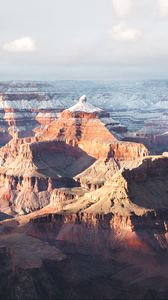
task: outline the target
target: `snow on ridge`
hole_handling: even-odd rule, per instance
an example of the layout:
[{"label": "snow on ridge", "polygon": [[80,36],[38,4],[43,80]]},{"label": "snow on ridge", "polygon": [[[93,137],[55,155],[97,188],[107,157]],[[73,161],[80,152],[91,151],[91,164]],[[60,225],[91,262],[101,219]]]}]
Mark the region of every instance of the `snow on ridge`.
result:
[{"label": "snow on ridge", "polygon": [[67,109],[68,111],[75,112],[84,112],[89,113],[100,112],[104,111],[102,109],[98,108],[87,102],[87,99],[85,95],[84,95],[79,99],[78,103],[71,107]]}]

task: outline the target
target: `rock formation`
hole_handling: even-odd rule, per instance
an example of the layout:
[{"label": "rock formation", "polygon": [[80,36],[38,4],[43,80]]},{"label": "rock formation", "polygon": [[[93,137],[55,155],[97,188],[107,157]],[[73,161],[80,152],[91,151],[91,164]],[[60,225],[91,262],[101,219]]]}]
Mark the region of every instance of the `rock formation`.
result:
[{"label": "rock formation", "polygon": [[58,113],[62,108],[59,108],[57,103],[54,100],[50,99],[49,95],[38,93],[32,92],[21,92],[23,93],[17,92],[19,93],[10,93],[0,94],[0,125],[3,129],[4,133],[8,134],[8,130],[12,136],[19,137],[27,137],[34,134],[33,130],[40,125],[44,126],[49,124],[52,120],[56,118]]},{"label": "rock formation", "polygon": [[[14,137],[10,142],[0,149],[0,219],[0,253],[2,275],[0,281],[0,297],[10,299],[22,299],[25,293],[28,299],[87,299],[91,295],[91,299],[129,299],[133,293],[133,299],[140,295],[139,299],[153,299],[153,294],[159,299],[164,299],[167,294],[168,266],[167,262],[168,240],[168,206],[167,197],[168,175],[168,153],[158,156],[148,156],[148,150],[141,144],[119,141],[107,128],[101,118],[108,117],[105,112],[87,103],[86,97],[82,97],[76,105],[62,112],[58,118],[39,130],[35,137],[23,138]],[[12,289],[9,297],[5,286],[6,282]]]},{"label": "rock formation", "polygon": [[[109,176],[111,176],[124,165],[133,164],[137,164],[148,152],[144,145],[125,142],[126,143],[119,142],[105,126],[101,121],[100,117],[107,114],[105,112],[92,106],[87,102],[86,97],[82,97],[76,105],[69,109],[62,112],[59,118],[50,123],[47,128],[41,131],[37,137],[21,138],[14,137],[10,142],[0,149],[0,171],[1,193],[0,202],[4,213],[27,213],[39,209],[48,204],[53,189],[59,187],[70,187],[81,186],[88,189],[96,189],[102,187]],[[90,171],[90,180],[87,175]]]},{"label": "rock formation", "polygon": [[53,120],[54,122],[54,119],[56,119],[58,115],[58,112],[54,111],[56,112],[52,111],[52,112],[48,110],[44,110],[40,112],[36,115],[35,119],[43,126],[49,125]]},{"label": "rock formation", "polygon": [[[80,188],[76,189],[63,189],[53,190],[51,197],[50,204],[43,210],[35,216],[30,217],[30,222],[37,224],[41,224],[39,228],[47,226],[43,224],[50,224],[47,230],[51,231],[53,238],[64,240],[85,246],[90,244],[96,249],[104,247],[105,241],[107,249],[113,249],[120,246],[128,248],[142,249],[144,251],[155,251],[168,250],[168,219],[167,215],[168,211],[167,192],[168,175],[167,177],[168,159],[165,155],[158,157],[149,157],[144,159],[137,168],[119,170],[111,178],[107,179],[105,185],[95,191],[90,191]],[[90,241],[90,234],[92,237]]]},{"label": "rock formation", "polygon": [[[5,220],[0,223],[0,246],[1,270],[4,276],[0,276],[0,297],[11,299],[11,292],[7,290],[5,282],[12,288],[14,299],[19,299],[26,293],[28,299],[41,298],[41,291],[52,299],[60,298],[65,299],[86,299],[92,293],[94,299],[100,296],[107,299],[131,299],[135,299],[139,294],[139,299],[166,299],[167,292],[168,266],[167,262],[168,240],[168,217],[167,188],[168,178],[167,174],[168,164],[167,152],[162,156],[150,156],[141,160],[138,167],[133,166],[128,169],[123,168],[119,170],[112,176],[107,175],[105,185],[95,191],[90,191],[81,187],[75,188],[61,188],[53,189],[50,200],[50,204],[39,211],[12,219]],[[16,282],[19,289],[16,289]]]},{"label": "rock formation", "polygon": [[63,141],[73,146],[77,146],[90,155],[97,159],[101,158],[114,157],[118,160],[131,159],[136,159],[144,156],[148,154],[147,149],[143,145],[134,143],[125,143],[117,141],[115,137],[105,126],[102,122],[100,118],[102,116],[106,113],[101,110],[96,108],[88,103],[86,97],[82,96],[76,105],[66,110],[61,113],[59,118],[52,122],[38,137],[39,140],[51,140],[55,139]]},{"label": "rock formation", "polygon": [[[79,185],[78,181],[74,181],[73,177],[80,173],[93,163],[95,160],[80,149],[71,146],[60,141],[42,142],[32,142],[32,139],[23,139],[21,140],[15,140],[16,144],[12,141],[1,150],[1,165],[0,170],[1,176],[0,180],[2,185],[1,192],[0,203],[4,203],[4,197],[8,196],[8,207],[18,213],[27,213],[40,208],[49,203],[50,193],[54,188],[66,186],[71,187]],[[5,212],[10,212],[5,210]]]}]

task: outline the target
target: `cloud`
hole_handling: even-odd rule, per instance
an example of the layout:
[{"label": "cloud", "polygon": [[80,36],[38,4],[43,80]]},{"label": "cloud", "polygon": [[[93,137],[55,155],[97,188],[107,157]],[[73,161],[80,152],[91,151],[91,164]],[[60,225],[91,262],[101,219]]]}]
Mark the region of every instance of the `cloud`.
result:
[{"label": "cloud", "polygon": [[128,27],[124,22],[120,22],[120,23],[114,26],[113,27],[111,33],[113,39],[119,41],[134,41],[141,37],[142,36],[142,32],[139,29],[133,28]]},{"label": "cloud", "polygon": [[10,52],[32,52],[36,50],[36,42],[30,37],[22,37],[22,38],[14,40],[14,41],[7,43],[6,42],[3,46],[3,50]]},{"label": "cloud", "polygon": [[158,3],[160,15],[162,17],[167,17],[168,15],[168,0],[158,0]]},{"label": "cloud", "polygon": [[112,2],[115,13],[118,17],[122,17],[127,16],[132,12],[133,6],[133,1],[131,0],[112,0]]}]

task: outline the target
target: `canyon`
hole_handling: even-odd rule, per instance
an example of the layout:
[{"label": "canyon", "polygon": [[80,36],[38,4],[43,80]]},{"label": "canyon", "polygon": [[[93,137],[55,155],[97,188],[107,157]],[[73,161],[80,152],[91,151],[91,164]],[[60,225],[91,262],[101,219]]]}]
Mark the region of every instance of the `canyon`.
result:
[{"label": "canyon", "polygon": [[67,81],[45,82],[21,82],[13,81],[0,83],[0,146],[6,144],[13,136],[18,137],[27,137],[36,135],[40,130],[51,122],[65,109],[76,104],[76,99],[85,92],[88,96],[89,100],[92,105],[98,106],[110,114],[110,118],[103,117],[102,120],[110,131],[120,140],[131,141],[145,144],[152,154],[160,154],[167,149],[167,133],[168,129],[167,124],[167,83],[164,81],[145,81],[133,82],[125,81],[121,82],[113,81],[89,81]]},{"label": "canyon", "polygon": [[[1,260],[0,297],[7,299],[106,299],[165,299],[167,295],[168,266],[167,262],[168,248],[168,204],[167,200],[168,190],[168,155],[166,151],[158,155],[151,155],[144,144],[119,139],[122,125],[114,121],[108,112],[88,102],[86,96],[82,96],[77,103],[66,109],[61,108],[59,112],[53,108],[52,114],[46,110],[46,117],[39,110],[35,117],[41,125],[32,124],[33,134],[27,131],[26,136],[17,133],[17,129],[12,132],[11,138],[0,150],[0,254]],[[119,126],[117,131],[107,127],[111,124]],[[7,122],[13,122],[8,114]],[[9,123],[16,128],[18,124]]]}]

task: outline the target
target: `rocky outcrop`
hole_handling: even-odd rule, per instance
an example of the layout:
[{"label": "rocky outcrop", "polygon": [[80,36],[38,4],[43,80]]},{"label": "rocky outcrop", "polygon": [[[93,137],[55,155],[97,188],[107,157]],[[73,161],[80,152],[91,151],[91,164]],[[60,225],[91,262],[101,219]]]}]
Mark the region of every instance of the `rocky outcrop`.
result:
[{"label": "rocky outcrop", "polygon": [[[75,114],[68,111],[64,111],[61,115],[59,119],[51,123],[39,138],[41,140],[46,140],[57,139],[62,140],[69,144],[74,146],[78,146],[86,152],[93,156],[95,151],[95,156],[98,156],[98,152],[100,152],[102,147],[102,155],[106,155],[109,150],[109,143],[117,140],[112,135],[105,127],[97,117],[95,113],[92,114],[88,113],[78,113],[75,118],[73,115]],[[95,148],[97,146],[97,154]],[[103,142],[104,144],[104,150],[103,147]],[[90,149],[88,148],[90,145]]]},{"label": "rocky outcrop", "polygon": [[[88,296],[87,291],[92,282],[96,288],[92,290],[92,295],[98,298],[97,288],[101,282],[102,297],[106,295],[111,297],[115,293],[115,297],[129,299],[131,295],[140,295],[140,298],[146,300],[150,296],[152,300],[154,294],[159,299],[164,299],[167,293],[167,262],[168,240],[168,209],[165,198],[167,187],[167,169],[168,159],[164,153],[164,157],[147,157],[138,167],[131,170],[120,170],[112,177],[107,180],[107,185],[93,192],[88,192],[81,189],[56,189],[52,192],[50,205],[28,216],[21,216],[16,219],[14,224],[10,220],[0,223],[0,239],[1,247],[0,252],[1,262],[4,262],[0,269],[3,274],[0,280],[0,288],[3,284],[3,278],[13,289],[13,295],[23,296],[28,287],[28,299],[40,298],[41,287],[47,296],[51,294],[51,299],[59,298],[84,299]],[[11,272],[19,289],[19,295],[15,288],[13,281],[9,281]],[[8,295],[5,287],[0,289],[0,296]],[[58,278],[61,278],[58,290],[57,288]],[[44,285],[41,277],[48,281]],[[139,203],[139,199],[144,199],[144,203]],[[131,294],[128,291],[128,285],[131,290]],[[107,283],[110,275],[109,286]],[[108,286],[108,294],[105,293]],[[136,288],[135,285],[135,277],[136,273]],[[97,284],[97,275],[99,279]]]},{"label": "rocky outcrop", "polygon": [[[59,241],[44,241],[25,234],[11,233],[0,237],[1,246],[0,251],[0,298],[9,300],[12,299],[51,299],[70,299],[74,300],[97,299],[134,299],[137,297],[144,300],[149,299],[166,299],[167,291],[167,263],[165,258],[164,264],[160,266],[154,255],[149,255],[146,251],[144,254],[136,251],[120,248],[112,252],[110,256],[105,256],[103,252],[98,256],[91,249],[76,247],[72,244]],[[103,248],[106,249],[106,243]]]},{"label": "rocky outcrop", "polygon": [[130,169],[125,169],[118,171],[115,175],[108,179],[104,186],[95,191],[89,192],[81,189],[75,190],[60,189],[53,191],[50,204],[47,209],[46,214],[42,210],[41,214],[34,217],[29,221],[35,224],[41,224],[40,228],[44,226],[50,233],[53,238],[74,242],[80,245],[87,246],[93,242],[94,249],[100,245],[104,245],[103,239],[108,244],[108,248],[112,249],[121,246],[145,250],[150,249],[157,251],[168,249],[168,220],[167,185],[168,179],[167,174],[168,158],[164,156],[158,157],[149,157],[143,160],[138,167]]},{"label": "rocky outcrop", "polygon": [[[165,299],[167,294],[168,267],[167,262],[168,240],[168,206],[167,197],[168,175],[168,153],[158,156],[145,156],[149,153],[143,145],[134,143],[117,141],[116,136],[107,130],[107,122],[103,122],[102,118],[109,118],[108,114],[86,102],[86,97],[82,97],[79,103],[69,109],[62,112],[59,118],[53,121],[50,114],[46,120],[43,115],[38,115],[41,125],[35,138],[18,138],[17,132],[13,131],[13,140],[0,150],[0,220],[0,276],[0,299],[12,299],[66,299],[130,299],[131,295],[133,300],[138,294],[140,299]],[[7,108],[5,112],[7,121],[12,127],[17,125],[13,119],[19,112]]]},{"label": "rocky outcrop", "polygon": [[44,126],[48,125],[58,117],[58,110],[53,111],[55,110],[50,111],[48,110],[44,110],[40,112],[36,115],[35,119],[43,126]]},{"label": "rocky outcrop", "polygon": [[52,98],[55,96],[47,95],[46,93],[30,92],[19,91],[15,92],[0,94],[0,125],[3,129],[7,136],[9,129],[13,137],[26,137],[34,135],[34,129],[39,126],[39,124],[43,126],[47,125],[57,117],[57,113],[62,110],[64,106],[59,108],[59,106],[56,101]]},{"label": "rocky outcrop", "polygon": [[[168,159],[166,152],[163,156],[147,157],[148,151],[143,145],[126,142],[120,142],[111,134],[100,120],[98,111],[77,111],[73,109],[62,112],[61,117],[51,123],[35,137],[27,139],[14,139],[7,145],[0,150],[1,165],[0,170],[0,208],[3,213],[2,219],[9,219],[0,223],[0,242],[3,248],[2,255],[8,263],[8,274],[12,271],[20,291],[18,299],[23,297],[26,286],[32,293],[27,295],[29,299],[41,299],[41,295],[51,295],[50,299],[54,299],[59,296],[71,299],[82,299],[82,295],[87,296],[87,291],[93,278],[101,278],[97,287],[102,282],[106,268],[102,268],[102,274],[98,276],[94,265],[92,271],[95,276],[88,277],[88,266],[86,267],[85,260],[89,258],[89,265],[93,261],[93,257],[99,257],[96,261],[96,269],[99,265],[103,256],[103,264],[106,258],[112,262],[112,266],[121,264],[119,275],[115,275],[114,286],[116,287],[116,278],[124,278],[123,291],[125,292],[131,277],[134,272],[139,276],[136,280],[136,288],[138,280],[140,292],[142,277],[145,282],[155,274],[167,280],[167,273],[163,268],[157,269],[158,265],[154,260],[158,254],[163,253],[167,255],[168,247],[168,214],[167,193],[168,179],[167,175]],[[83,275],[79,287],[79,276],[74,281],[69,276],[77,265]],[[103,292],[109,300],[115,289],[108,291],[113,278],[111,274],[107,294],[105,287]],[[61,252],[57,251],[56,245],[68,252],[68,260]],[[83,276],[86,271],[86,275],[87,289],[83,288]],[[55,287],[57,280],[62,276],[58,291]],[[128,264],[128,268],[122,276],[124,264]],[[93,298],[97,299],[98,294],[94,290]],[[15,215],[15,220],[7,218],[11,215]],[[60,287],[62,281],[64,284],[63,293]],[[43,277],[48,281],[43,285]],[[74,285],[72,291],[70,285],[72,281]],[[80,264],[75,260],[80,257]],[[0,279],[0,287],[4,282]],[[116,292],[119,300],[121,295]],[[121,292],[121,285],[119,281],[119,288]],[[0,290],[0,297],[4,294]],[[108,272],[105,282],[109,276]],[[50,258],[47,253],[51,253]],[[140,268],[139,273],[136,268]]]},{"label": "rocky outcrop", "polygon": [[51,279],[52,277],[50,273],[50,264],[55,268],[63,267],[67,260],[67,256],[59,249],[50,245],[46,242],[41,241],[36,238],[31,237],[24,234],[19,234],[13,233],[9,235],[0,236],[0,243],[1,241],[0,252],[0,298],[3,299],[39,299],[46,296],[50,299],[57,299],[64,297],[63,289],[60,290],[60,286],[61,280]]},{"label": "rocky outcrop", "polygon": [[[59,113],[67,106],[66,100],[64,99],[60,100],[54,98],[57,96],[53,94],[33,92],[15,92],[0,94],[0,125],[3,129],[6,136],[8,136],[8,131],[11,136],[16,138],[31,137],[29,136],[39,135],[44,127],[47,126],[58,117]],[[69,109],[67,111],[71,112],[80,111],[82,100],[84,104],[82,108],[84,108],[86,113],[93,112],[100,118],[102,122],[106,127],[112,131],[119,133],[126,131],[126,128],[116,121],[111,118],[109,113],[92,105],[87,103],[85,95],[79,99],[80,105],[78,103],[73,106]],[[68,105],[74,102],[69,100]]]},{"label": "rocky outcrop", "polygon": [[[87,103],[86,98],[82,98],[76,106],[62,112],[59,118],[52,122],[36,137],[20,138],[15,137],[6,145],[0,151],[0,171],[2,188],[0,187],[1,194],[0,201],[1,205],[5,201],[4,213],[28,213],[32,211],[37,210],[48,204],[53,189],[63,187],[70,188],[80,186],[89,190],[95,190],[101,188],[109,177],[114,175],[117,170],[129,163],[129,161],[138,163],[147,153],[147,149],[143,145],[130,143],[123,143],[118,141],[105,126],[101,121],[99,117],[107,115],[105,112]],[[87,173],[90,173],[92,179],[88,179]],[[95,165],[93,165],[97,158],[98,160]],[[85,175],[82,171],[86,171]]]},{"label": "rocky outcrop", "polygon": [[141,144],[128,143],[118,142],[114,135],[106,128],[104,122],[103,124],[100,118],[102,111],[91,106],[86,102],[86,98],[84,98],[84,102],[79,101],[77,105],[69,109],[62,112],[59,118],[51,123],[38,137],[39,140],[50,140],[55,139],[59,140],[64,141],[68,144],[79,147],[84,151],[97,159],[101,158],[105,158],[114,157],[118,160],[130,159],[136,159],[145,156],[148,152],[146,148]]},{"label": "rocky outcrop", "polygon": [[57,211],[62,211],[65,205],[70,204],[75,202],[82,196],[87,192],[87,190],[77,187],[79,188],[64,188],[54,189],[51,194],[50,201],[50,206],[55,208],[53,209]]},{"label": "rocky outcrop", "polygon": [[37,210],[48,204],[52,190],[59,187],[72,187],[79,186],[79,182],[73,179],[73,177],[91,165],[96,160],[89,156],[81,150],[59,141],[43,142],[36,142],[34,138],[32,139],[22,139],[14,140],[1,149],[1,155],[0,180],[1,184],[0,189],[1,194],[0,199],[1,210],[7,213],[11,213],[11,209],[15,213],[28,213],[32,211]]},{"label": "rocky outcrop", "polygon": [[36,234],[42,237],[40,233],[44,230],[53,238],[58,240],[62,240],[75,243],[79,246],[81,245],[94,248],[101,252],[104,246],[107,251],[120,247],[137,249],[146,251],[153,248],[156,252],[160,249],[164,249],[168,250],[168,222],[167,211],[158,211],[157,213],[151,212],[146,213],[142,216],[138,216],[134,214],[130,216],[122,216],[117,213],[115,214],[111,213],[105,214],[87,213],[83,212],[74,214],[49,214],[35,217],[30,220],[36,230]]},{"label": "rocky outcrop", "polygon": [[0,188],[1,195],[0,196],[0,207],[1,211],[6,213],[10,215],[19,214],[26,214],[40,209],[49,204],[52,193],[55,188],[66,186],[77,186],[78,184],[74,181],[70,179],[66,178],[59,179],[48,177],[50,178],[31,177],[21,176],[17,176],[1,175],[0,180],[2,186]]}]

